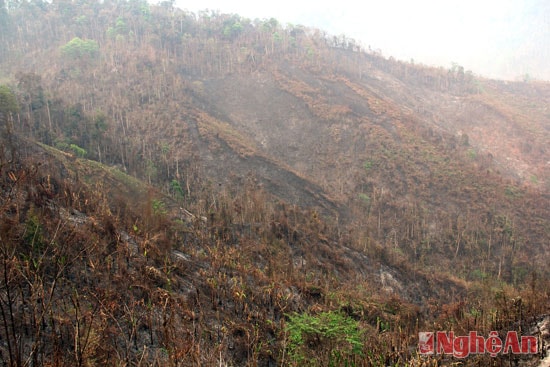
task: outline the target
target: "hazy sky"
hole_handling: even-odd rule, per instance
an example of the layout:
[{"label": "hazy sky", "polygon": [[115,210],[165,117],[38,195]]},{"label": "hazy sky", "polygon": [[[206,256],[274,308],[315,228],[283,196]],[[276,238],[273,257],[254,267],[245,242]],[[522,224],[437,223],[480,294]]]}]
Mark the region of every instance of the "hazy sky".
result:
[{"label": "hazy sky", "polygon": [[177,0],[175,6],[195,12],[206,9],[219,10],[223,13],[235,13],[248,18],[277,18],[282,24],[290,23],[319,28],[335,35],[343,34],[355,39],[365,46],[381,50],[384,56],[408,61],[413,58],[416,63],[449,67],[454,61],[477,74],[491,77],[513,79],[526,74],[539,79],[550,80],[550,0],[375,0],[292,0],[274,0],[270,1],[252,0]]}]

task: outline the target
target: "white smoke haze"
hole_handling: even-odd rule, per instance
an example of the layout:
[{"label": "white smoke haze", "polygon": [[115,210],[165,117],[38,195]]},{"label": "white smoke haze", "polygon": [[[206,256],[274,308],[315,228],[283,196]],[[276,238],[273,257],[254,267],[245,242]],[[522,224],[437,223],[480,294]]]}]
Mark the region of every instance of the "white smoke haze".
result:
[{"label": "white smoke haze", "polygon": [[380,1],[369,0],[360,2],[349,0],[328,1],[324,0],[289,1],[211,0],[177,0],[175,6],[195,12],[207,9],[236,14],[252,19],[274,17],[284,24],[289,23],[322,29],[333,35],[345,35],[374,50],[380,50],[384,56],[434,66],[450,67],[454,63],[485,77],[510,80],[525,79],[550,80],[550,0],[464,0],[460,1],[434,0],[392,0]]}]

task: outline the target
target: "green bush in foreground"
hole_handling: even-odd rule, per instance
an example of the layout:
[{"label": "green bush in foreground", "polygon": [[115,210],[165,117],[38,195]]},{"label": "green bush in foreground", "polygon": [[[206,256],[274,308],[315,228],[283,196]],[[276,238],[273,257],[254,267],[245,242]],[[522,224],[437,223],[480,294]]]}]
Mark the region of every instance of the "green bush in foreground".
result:
[{"label": "green bush in foreground", "polygon": [[289,315],[285,330],[288,340],[286,351],[292,365],[307,366],[355,366],[358,362],[362,355],[362,334],[357,321],[340,312],[328,311],[314,316],[306,313]]}]

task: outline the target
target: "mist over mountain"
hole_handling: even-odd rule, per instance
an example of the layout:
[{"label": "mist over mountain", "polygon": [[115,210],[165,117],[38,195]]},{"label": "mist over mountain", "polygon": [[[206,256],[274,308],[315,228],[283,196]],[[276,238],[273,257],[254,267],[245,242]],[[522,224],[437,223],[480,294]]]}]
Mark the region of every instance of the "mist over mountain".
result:
[{"label": "mist over mountain", "polygon": [[434,67],[388,57],[347,36],[305,26],[283,24],[274,17],[255,19],[214,11],[188,12],[168,2],[153,5],[143,0],[87,2],[60,1],[0,2],[0,338],[0,359],[5,365],[252,366],[315,366],[456,365],[458,354],[421,355],[419,331],[450,331],[466,337],[471,330],[486,338],[495,330],[502,338],[509,330],[541,341],[536,350],[518,354],[473,352],[461,361],[468,365],[540,366],[548,342],[550,291],[550,128],[550,84],[533,78],[510,81],[482,78],[460,63]]},{"label": "mist over mountain", "polygon": [[517,80],[523,77],[550,81],[550,67],[548,63],[550,56],[550,5],[544,1],[525,2],[524,11],[511,19],[508,26],[512,31],[491,47],[489,53],[496,56],[485,62],[479,70],[484,75],[503,78],[509,80]]},{"label": "mist over mountain", "polygon": [[454,3],[426,0],[411,2],[397,0],[380,3],[359,3],[347,0],[338,2],[324,1],[303,1],[299,3],[285,1],[274,3],[252,3],[245,1],[228,2],[211,0],[207,1],[197,1],[175,2],[180,6],[196,12],[207,9],[216,10],[227,13],[237,13],[250,19],[275,17],[284,24],[299,24],[320,29],[336,36],[344,35],[354,39],[366,49],[370,48],[402,61],[414,60],[418,63],[436,67],[449,67],[456,62],[479,76],[507,80],[522,80],[527,78],[549,81],[550,69],[547,62],[550,50],[549,20],[550,14],[547,2],[539,0],[520,1],[516,0],[496,1],[478,1],[470,0]]}]

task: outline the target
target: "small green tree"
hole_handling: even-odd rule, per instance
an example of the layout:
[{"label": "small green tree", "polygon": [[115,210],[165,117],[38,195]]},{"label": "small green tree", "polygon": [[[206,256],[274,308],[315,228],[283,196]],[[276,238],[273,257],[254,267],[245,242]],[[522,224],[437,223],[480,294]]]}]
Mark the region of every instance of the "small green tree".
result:
[{"label": "small green tree", "polygon": [[11,89],[6,85],[0,85],[0,113],[4,114],[13,113],[17,112],[19,108],[18,106],[17,99],[15,95]]},{"label": "small green tree", "polygon": [[231,39],[235,39],[238,35],[242,33],[243,29],[243,27],[240,21],[236,20],[234,23],[228,22],[225,26],[223,30],[223,33],[226,38]]},{"label": "small green tree", "polygon": [[98,53],[99,49],[99,45],[95,40],[91,40],[87,39],[84,40],[78,37],[74,37],[73,39],[63,46],[62,45],[61,50],[62,54],[71,59],[78,59],[78,60],[94,58]]},{"label": "small green tree", "polygon": [[115,24],[115,30],[116,34],[120,34],[124,35],[128,34],[128,27],[124,18],[122,17],[118,17]]},{"label": "small green tree", "polygon": [[178,180],[174,179],[170,182],[170,190],[175,197],[180,200],[184,198],[184,192]]},{"label": "small green tree", "polygon": [[12,130],[11,121],[11,115],[19,111],[19,107],[16,96],[12,90],[8,86],[4,85],[0,85],[0,123],[6,125],[6,132],[10,135]]}]

